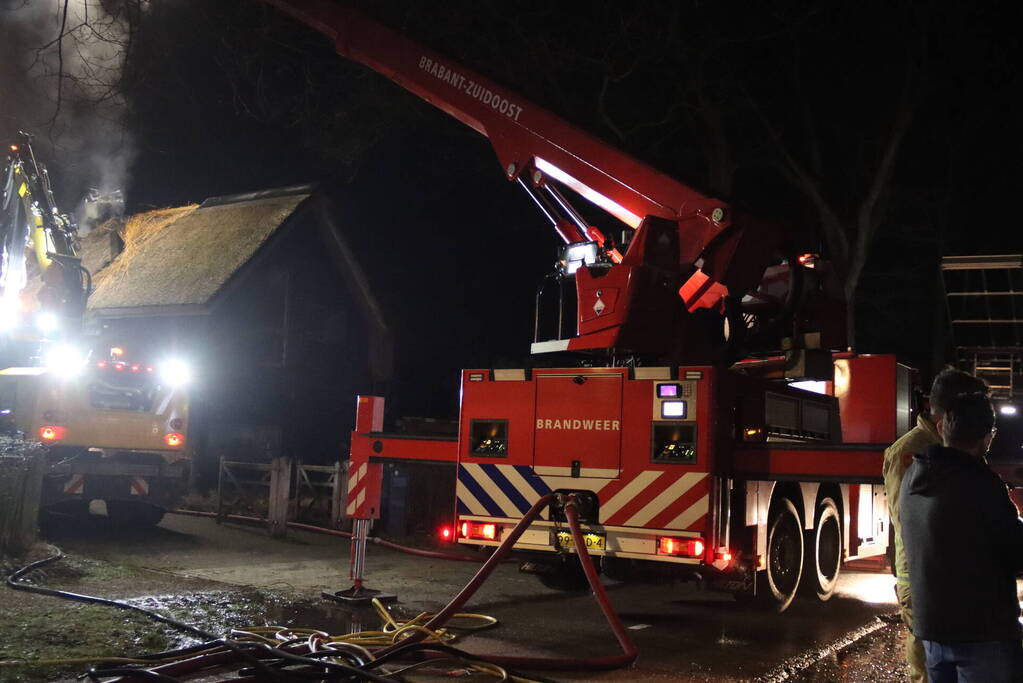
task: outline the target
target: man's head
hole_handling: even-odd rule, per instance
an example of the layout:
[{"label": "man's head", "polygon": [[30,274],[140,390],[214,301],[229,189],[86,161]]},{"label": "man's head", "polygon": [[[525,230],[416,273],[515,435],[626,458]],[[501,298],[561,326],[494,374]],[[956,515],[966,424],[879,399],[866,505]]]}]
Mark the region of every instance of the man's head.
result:
[{"label": "man's head", "polygon": [[981,379],[961,371],[947,368],[936,376],[932,385],[929,400],[931,417],[935,424],[939,423],[946,412],[951,401],[962,394],[981,394],[986,396],[989,390],[987,384]]},{"label": "man's head", "polygon": [[938,427],[943,439],[944,445],[982,457],[988,451],[992,439],[995,422],[995,416],[992,404],[986,393],[966,393],[952,398],[946,404],[945,413]]}]

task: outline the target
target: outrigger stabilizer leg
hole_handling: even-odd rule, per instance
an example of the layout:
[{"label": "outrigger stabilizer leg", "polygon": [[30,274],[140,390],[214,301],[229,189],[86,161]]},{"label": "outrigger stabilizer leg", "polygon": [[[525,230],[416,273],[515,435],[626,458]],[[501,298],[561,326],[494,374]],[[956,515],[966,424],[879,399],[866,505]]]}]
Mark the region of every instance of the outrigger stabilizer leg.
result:
[{"label": "outrigger stabilizer leg", "polygon": [[375,599],[384,602],[393,602],[397,600],[397,595],[366,587],[364,583],[365,557],[370,519],[354,519],[353,524],[353,531],[351,547],[350,574],[353,584],[349,589],[334,592],[326,591],[322,592],[323,597],[337,602],[354,606],[360,606],[369,605]]}]

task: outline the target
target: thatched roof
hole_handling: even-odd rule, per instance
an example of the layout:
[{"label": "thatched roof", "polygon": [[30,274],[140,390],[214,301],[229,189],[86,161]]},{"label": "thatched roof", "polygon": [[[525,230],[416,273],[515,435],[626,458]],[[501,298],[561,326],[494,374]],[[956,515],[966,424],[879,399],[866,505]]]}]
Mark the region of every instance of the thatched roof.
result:
[{"label": "thatched roof", "polygon": [[100,266],[114,232],[123,240],[124,250],[106,266],[92,273],[94,289],[86,307],[91,314],[101,315],[115,308],[123,314],[126,310],[153,311],[151,307],[204,308],[235,273],[251,259],[274,233],[311,194],[310,188],[303,187],[211,199],[200,205],[163,209],[133,216],[120,227],[108,224],[97,229],[107,234],[90,235],[83,247],[83,261],[86,266]]}]

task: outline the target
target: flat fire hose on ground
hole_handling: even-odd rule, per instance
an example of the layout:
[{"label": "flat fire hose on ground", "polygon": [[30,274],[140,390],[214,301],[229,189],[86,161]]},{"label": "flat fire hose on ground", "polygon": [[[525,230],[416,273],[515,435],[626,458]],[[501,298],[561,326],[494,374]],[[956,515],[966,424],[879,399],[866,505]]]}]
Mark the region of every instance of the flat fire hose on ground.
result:
[{"label": "flat fire hose on ground", "polygon": [[[132,610],[184,631],[207,638],[207,643],[171,653],[161,653],[164,657],[134,658],[134,663],[163,662],[151,668],[132,668],[128,666],[90,671],[91,680],[121,676],[117,681],[144,680],[179,681],[178,677],[243,662],[249,665],[230,681],[256,681],[268,674],[275,680],[308,680],[311,673],[322,672],[326,681],[336,679],[386,681],[392,673],[374,673],[386,663],[415,657],[418,661],[410,666],[418,667],[432,660],[459,660],[482,672],[525,683],[531,679],[508,672],[506,668],[545,670],[607,670],[629,665],[637,658],[638,650],[612,606],[585,546],[574,495],[549,494],[539,500],[513,529],[464,588],[439,612],[423,623],[424,614],[408,623],[392,636],[392,644],[371,652],[362,644],[336,639],[313,629],[294,629],[285,631],[299,637],[274,640],[261,633],[241,631],[233,633],[249,640],[220,638],[157,613],[122,602],[20,584],[20,578],[37,566],[59,559],[61,554],[32,564],[13,573],[6,583],[12,588]],[[563,504],[567,520],[585,575],[602,611],[622,649],[621,655],[584,658],[549,658],[475,655],[453,648],[444,642],[444,627],[453,618],[461,616],[459,611],[503,560],[520,536],[547,505],[556,499]],[[126,658],[96,659],[128,665]],[[293,675],[283,669],[287,666],[296,667]]]}]

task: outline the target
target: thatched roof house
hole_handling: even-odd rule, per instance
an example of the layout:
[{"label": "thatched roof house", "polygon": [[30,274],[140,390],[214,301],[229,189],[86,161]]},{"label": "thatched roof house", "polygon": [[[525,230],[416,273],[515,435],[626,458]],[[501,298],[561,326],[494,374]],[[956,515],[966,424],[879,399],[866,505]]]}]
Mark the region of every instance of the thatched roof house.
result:
[{"label": "thatched roof house", "polygon": [[105,343],[117,344],[154,358],[171,353],[188,357],[199,367],[192,427],[204,427],[201,448],[211,455],[239,455],[236,450],[289,451],[307,460],[335,459],[351,427],[355,394],[379,391],[390,378],[390,338],[381,311],[331,201],[307,186],[207,199],[202,204],[148,212],[119,222],[110,221],[83,238],[82,262],[93,274],[93,291],[87,305],[87,327]]}]

